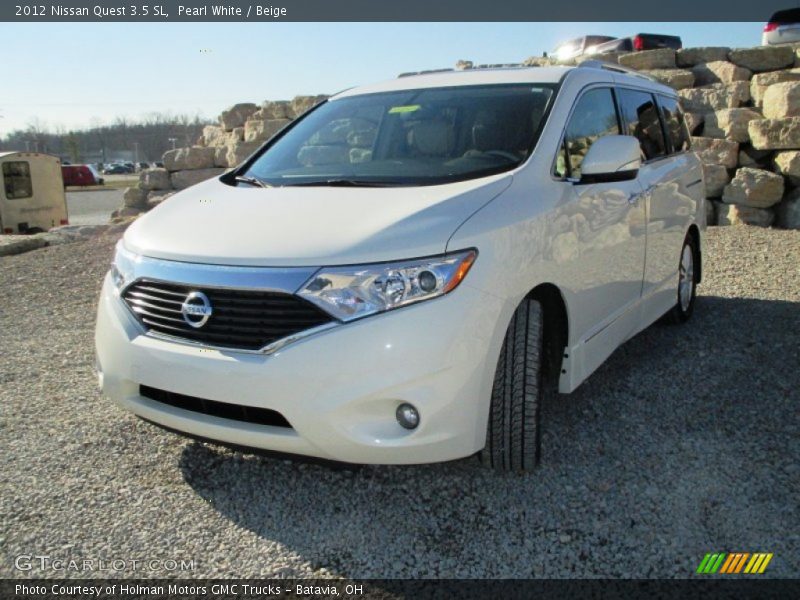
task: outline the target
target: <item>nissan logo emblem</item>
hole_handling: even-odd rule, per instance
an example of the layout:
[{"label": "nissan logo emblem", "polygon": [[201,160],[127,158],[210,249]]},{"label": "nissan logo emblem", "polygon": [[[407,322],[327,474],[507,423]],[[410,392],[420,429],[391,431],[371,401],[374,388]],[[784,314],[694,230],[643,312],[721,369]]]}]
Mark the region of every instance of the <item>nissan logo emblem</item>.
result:
[{"label": "nissan logo emblem", "polygon": [[199,328],[205,325],[213,312],[209,298],[204,293],[197,291],[192,291],[186,298],[181,307],[181,313],[185,322],[193,328]]}]

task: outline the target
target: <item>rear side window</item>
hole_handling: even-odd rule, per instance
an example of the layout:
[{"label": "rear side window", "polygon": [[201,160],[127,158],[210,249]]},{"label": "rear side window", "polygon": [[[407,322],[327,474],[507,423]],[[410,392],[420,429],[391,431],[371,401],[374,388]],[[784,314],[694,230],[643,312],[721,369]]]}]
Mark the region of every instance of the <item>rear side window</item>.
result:
[{"label": "rear side window", "polygon": [[612,92],[610,88],[597,88],[588,91],[579,99],[567,125],[564,142],[561,148],[556,162],[555,175],[559,177],[568,177],[579,178],[581,164],[592,143],[601,137],[609,135],[616,135],[620,133],[616,109]]},{"label": "rear side window", "polygon": [[671,147],[672,152],[681,152],[689,150],[689,135],[684,121],[683,114],[679,107],[676,99],[659,95],[658,100],[661,107],[664,124]]},{"label": "rear side window", "polygon": [[5,194],[7,199],[17,199],[28,198],[32,196],[32,182],[30,172],[30,167],[28,161],[12,161],[8,162],[4,162],[2,166]]},{"label": "rear side window", "polygon": [[638,139],[646,160],[650,160],[667,155],[665,142],[657,107],[653,97],[650,93],[627,89],[618,89],[618,95],[621,115],[625,124],[626,134],[634,136]]}]

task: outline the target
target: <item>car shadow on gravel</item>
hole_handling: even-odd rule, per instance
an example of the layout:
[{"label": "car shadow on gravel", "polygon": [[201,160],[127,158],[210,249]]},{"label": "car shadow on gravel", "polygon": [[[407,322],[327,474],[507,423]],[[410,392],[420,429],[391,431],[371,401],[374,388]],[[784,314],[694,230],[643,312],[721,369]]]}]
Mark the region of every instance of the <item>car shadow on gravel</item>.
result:
[{"label": "car shadow on gravel", "polygon": [[316,568],[351,577],[688,577],[704,553],[717,549],[775,552],[771,575],[791,574],[791,567],[780,558],[798,554],[798,536],[786,536],[784,532],[800,530],[797,502],[800,484],[796,391],[800,384],[800,303],[700,296],[691,326],[654,325],[623,346],[571,396],[548,396],[543,409],[543,463],[535,474],[500,474],[489,471],[474,458],[442,464],[399,467],[366,466],[349,468],[247,454],[200,442],[188,443],[179,458],[184,480],[223,517],[269,541],[274,541]]}]

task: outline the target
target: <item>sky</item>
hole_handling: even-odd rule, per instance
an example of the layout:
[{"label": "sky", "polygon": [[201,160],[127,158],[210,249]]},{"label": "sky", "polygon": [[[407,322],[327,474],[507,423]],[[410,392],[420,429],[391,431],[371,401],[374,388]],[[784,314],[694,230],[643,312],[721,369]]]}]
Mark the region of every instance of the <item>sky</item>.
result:
[{"label": "sky", "polygon": [[553,49],[560,41],[586,34],[625,36],[641,32],[665,33],[682,36],[684,46],[751,46],[760,44],[762,23],[274,23],[70,23],[0,23],[0,35],[5,49],[4,80],[0,94],[0,136],[33,124],[49,129],[77,129],[114,121],[119,116],[133,121],[153,111],[214,117],[234,103],[286,99],[302,94],[334,93],[349,87],[395,77],[402,72],[451,67],[460,59],[481,63],[517,62]]}]

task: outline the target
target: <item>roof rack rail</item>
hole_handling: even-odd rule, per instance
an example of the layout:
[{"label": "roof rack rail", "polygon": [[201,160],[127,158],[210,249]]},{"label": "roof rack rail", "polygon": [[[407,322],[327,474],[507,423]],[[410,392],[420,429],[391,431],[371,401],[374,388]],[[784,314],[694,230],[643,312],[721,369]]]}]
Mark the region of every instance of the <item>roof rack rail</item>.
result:
[{"label": "roof rack rail", "polygon": [[593,59],[581,62],[577,66],[580,68],[593,68],[602,69],[627,74],[649,80],[650,81],[659,82],[655,78],[634,69],[617,64],[607,62],[600,60]]},{"label": "roof rack rail", "polygon": [[527,68],[527,66],[521,63],[498,63],[496,64],[481,64],[466,68],[461,69],[457,68],[447,68],[433,69],[414,72],[403,72],[396,77],[401,78],[420,75],[433,74],[447,72],[456,72],[482,70],[520,68]]},{"label": "roof rack rail", "polygon": [[402,73],[397,76],[399,78],[414,76],[419,75],[430,74],[456,71],[452,68],[441,68],[439,69],[433,69],[414,72],[406,72]]}]

